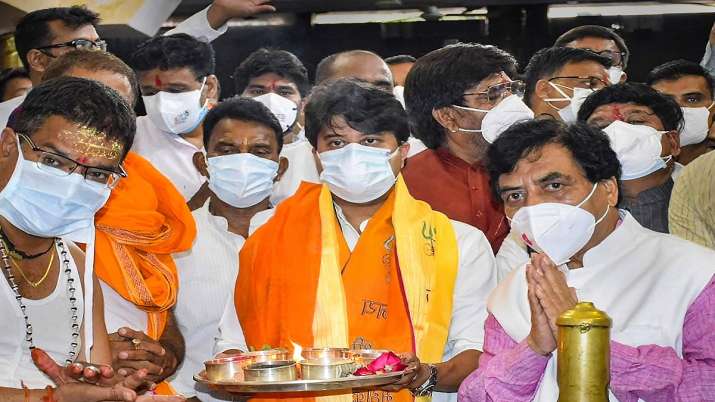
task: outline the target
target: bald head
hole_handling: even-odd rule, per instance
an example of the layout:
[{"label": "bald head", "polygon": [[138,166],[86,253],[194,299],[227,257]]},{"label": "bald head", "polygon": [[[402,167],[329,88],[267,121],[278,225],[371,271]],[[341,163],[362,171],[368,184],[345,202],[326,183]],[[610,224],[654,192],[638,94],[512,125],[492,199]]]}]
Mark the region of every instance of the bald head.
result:
[{"label": "bald head", "polygon": [[393,89],[393,80],[391,72],[388,66],[381,57],[372,52],[363,50],[352,50],[331,55],[323,59],[318,65],[316,72],[316,85],[321,84],[322,82],[344,78],[352,78],[372,84],[391,93]]}]

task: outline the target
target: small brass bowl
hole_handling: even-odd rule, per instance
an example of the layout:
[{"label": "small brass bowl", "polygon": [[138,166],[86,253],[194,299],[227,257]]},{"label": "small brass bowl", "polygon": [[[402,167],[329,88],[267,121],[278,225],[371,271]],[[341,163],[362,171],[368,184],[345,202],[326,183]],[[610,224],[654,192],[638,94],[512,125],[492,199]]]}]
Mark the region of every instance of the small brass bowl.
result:
[{"label": "small brass bowl", "polygon": [[349,350],[346,348],[306,348],[301,353],[302,357],[306,360],[317,360],[321,359],[338,360],[349,359]]},{"label": "small brass bowl", "polygon": [[387,350],[369,349],[359,349],[355,350],[351,350],[349,353],[350,358],[352,358],[358,367],[363,367],[368,365],[383,354],[388,352]]},{"label": "small brass bowl", "polygon": [[243,356],[247,356],[251,357],[253,363],[257,363],[273,361],[279,360],[284,361],[290,360],[290,355],[288,351],[284,349],[269,349],[271,350],[266,350],[247,352],[240,354]]},{"label": "small brass bowl", "polygon": [[318,359],[316,360],[305,360],[300,363],[301,367],[302,377],[305,380],[322,380],[346,377],[354,371],[355,366],[352,360],[346,359],[340,359],[336,360],[328,359]]},{"label": "small brass bowl", "polygon": [[237,355],[228,357],[214,359],[204,362],[207,378],[212,381],[244,381],[244,367],[252,363],[251,357],[242,355]]},{"label": "small brass bowl", "polygon": [[269,361],[254,363],[244,368],[245,382],[273,382],[292,381],[297,379],[297,365],[295,361],[289,360],[272,360],[274,361]]}]

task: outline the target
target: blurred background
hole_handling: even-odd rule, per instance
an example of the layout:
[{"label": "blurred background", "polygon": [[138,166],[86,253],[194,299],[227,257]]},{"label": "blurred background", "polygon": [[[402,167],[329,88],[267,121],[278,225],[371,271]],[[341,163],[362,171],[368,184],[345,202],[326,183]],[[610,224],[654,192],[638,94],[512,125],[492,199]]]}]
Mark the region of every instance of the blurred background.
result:
[{"label": "blurred background", "polygon": [[[678,58],[700,61],[715,17],[715,1],[687,2],[592,1],[584,2],[509,0],[480,1],[430,0],[274,0],[278,13],[230,23],[228,32],[213,43],[217,56],[218,76],[222,84],[222,98],[233,95],[232,71],[250,53],[260,47],[280,48],[293,52],[304,62],[312,74],[319,60],[334,52],[349,49],[368,49],[384,57],[407,53],[416,57],[449,43],[464,41],[494,44],[514,54],[523,67],[536,50],[551,45],[556,37],[570,28],[585,24],[597,24],[613,28],[624,37],[631,51],[631,58],[627,70],[630,80],[642,80],[650,68],[666,61]],[[85,4],[102,15],[105,24],[100,27],[100,35],[108,42],[110,51],[125,59],[137,44],[154,34],[165,31],[210,4],[211,0],[102,0],[74,1],[23,0],[0,2],[0,33],[4,33],[4,59],[10,60],[11,36],[15,21],[30,9],[73,4]]]}]

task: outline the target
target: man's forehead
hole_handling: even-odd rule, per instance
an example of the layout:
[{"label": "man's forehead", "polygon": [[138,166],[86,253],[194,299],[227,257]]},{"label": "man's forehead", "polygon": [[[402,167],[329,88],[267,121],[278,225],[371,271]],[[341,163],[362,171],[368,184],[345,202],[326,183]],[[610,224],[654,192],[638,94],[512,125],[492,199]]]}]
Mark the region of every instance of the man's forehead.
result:
[{"label": "man's forehead", "polygon": [[297,88],[297,85],[292,81],[286,78],[274,73],[266,73],[250,79],[248,85],[250,86],[252,85],[266,87],[273,87],[288,86],[293,88]]},{"label": "man's forehead", "polygon": [[670,95],[677,95],[689,93],[702,93],[707,95],[710,94],[710,90],[708,82],[704,77],[695,75],[685,75],[672,80],[662,80],[655,82],[652,86],[660,92]]},{"label": "man's forehead", "polygon": [[36,131],[32,137],[33,142],[40,147],[49,147],[80,163],[99,167],[116,165],[120,161],[124,146],[119,140],[96,128],[81,124],[71,122],[60,116],[51,116]]},{"label": "man's forehead", "polygon": [[220,120],[213,130],[213,134],[211,137],[210,146],[223,142],[230,142],[236,144],[244,144],[249,145],[257,142],[264,143],[269,143],[272,145],[277,145],[275,134],[271,129],[260,123],[228,118]]},{"label": "man's forehead", "polygon": [[601,64],[591,60],[581,60],[583,61],[570,62],[566,64],[557,72],[556,76],[593,76],[599,78],[607,77],[607,69]]},{"label": "man's forehead", "polygon": [[48,23],[50,30],[53,42],[58,42],[63,43],[78,39],[86,39],[94,41],[98,40],[99,36],[94,26],[90,24],[88,24],[78,27],[70,27],[60,20],[53,20]]},{"label": "man's forehead", "polygon": [[340,55],[335,61],[331,69],[331,79],[351,77],[367,81],[371,80],[378,76],[391,77],[391,72],[385,62],[379,57],[375,55],[367,53]]},{"label": "man's forehead", "polygon": [[596,108],[589,119],[590,120],[595,117],[612,116],[617,116],[618,114],[625,115],[635,113],[653,114],[653,110],[648,106],[630,103],[611,103],[609,104],[601,105]]},{"label": "man's forehead", "polygon": [[512,172],[501,175],[499,179],[500,187],[504,187],[517,186],[524,183],[537,181],[547,175],[554,173],[564,176],[575,176],[582,175],[580,168],[576,163],[571,152],[561,144],[547,144],[542,147],[531,152],[520,159]]},{"label": "man's forehead", "polygon": [[588,49],[599,52],[605,50],[610,50],[619,51],[618,47],[614,40],[606,38],[597,37],[593,36],[587,36],[575,40],[568,43],[568,47],[577,48]]},{"label": "man's forehead", "polygon": [[487,90],[491,86],[507,81],[508,77],[503,71],[499,71],[491,74],[485,78],[478,83],[469,88],[465,91],[466,93],[475,92],[482,92]]},{"label": "man's forehead", "polygon": [[158,85],[174,83],[193,83],[197,81],[197,77],[191,68],[187,67],[180,67],[171,69],[163,70],[156,68],[148,71],[138,72],[139,79],[144,84]]}]

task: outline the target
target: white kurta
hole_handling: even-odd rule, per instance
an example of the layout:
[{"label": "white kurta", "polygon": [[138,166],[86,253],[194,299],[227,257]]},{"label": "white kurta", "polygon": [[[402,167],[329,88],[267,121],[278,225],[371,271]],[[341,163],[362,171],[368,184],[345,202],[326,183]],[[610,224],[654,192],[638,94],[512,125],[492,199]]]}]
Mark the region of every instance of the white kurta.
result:
[{"label": "white kurta", "polygon": [[[487,298],[496,285],[497,281],[496,265],[490,244],[482,232],[471,226],[461,222],[451,220],[452,226],[455,232],[459,249],[457,278],[455,284],[452,314],[448,337],[443,356],[443,362],[466,350],[482,350],[484,339],[484,323],[487,317],[486,304]],[[336,204],[336,214],[349,249],[353,250],[358,242],[360,234],[346,219],[340,208]],[[433,402],[457,402],[457,393],[448,393],[434,392],[432,398]],[[361,223],[361,230],[366,228],[368,221]]]},{"label": "white kurta", "polygon": [[[583,268],[571,270],[561,266],[569,286],[576,288],[579,300],[593,302],[597,308],[606,312],[613,320],[611,335],[612,340],[633,347],[651,344],[672,348],[682,358],[682,329],[687,310],[715,274],[715,252],[671,235],[654,232],[642,227],[628,212],[622,211],[622,223],[603,241],[584,255]],[[525,264],[508,275],[497,287],[489,298],[488,309],[512,339],[519,342],[526,338],[530,331],[530,312],[525,274]],[[558,387],[556,381],[556,358],[555,353],[550,359],[534,401],[552,402],[558,398]],[[611,393],[611,400],[617,400]]]},{"label": "white kurta", "polygon": [[7,125],[8,120],[11,114],[16,108],[20,106],[26,97],[26,95],[22,95],[8,100],[0,103],[0,127],[4,129]]},{"label": "white kurta", "polygon": [[[169,379],[173,387],[181,394],[187,397],[196,396],[204,402],[219,400],[211,396],[207,390],[194,382],[193,376],[204,368],[203,362],[212,358],[217,348],[219,352],[231,348],[247,350],[244,337],[238,321],[234,306],[234,290],[239,268],[239,252],[245,241],[242,236],[229,232],[227,219],[212,215],[209,211],[209,200],[204,206],[192,212],[198,231],[191,250],[173,255],[179,275],[179,290],[176,307],[174,311],[179,328],[184,337],[186,349],[184,361],[175,374]],[[252,220],[249,233],[255,230],[272,216],[274,210],[270,209],[256,214]]]},{"label": "white kurta", "polygon": [[320,183],[319,177],[313,152],[313,148],[310,144],[303,136],[289,144],[284,144],[280,154],[281,157],[285,157],[289,163],[288,168],[281,179],[274,185],[271,197],[270,197],[272,205],[276,205],[296,192],[302,182]]}]

